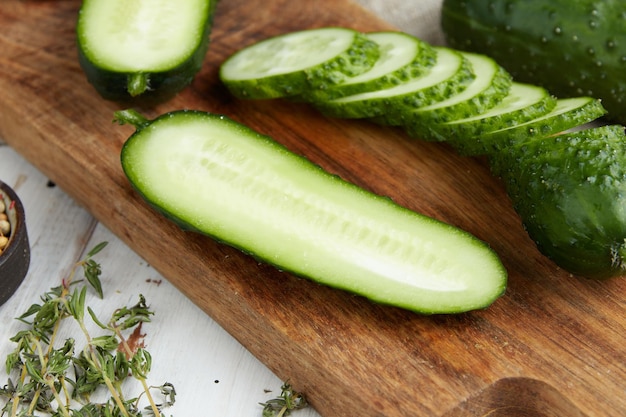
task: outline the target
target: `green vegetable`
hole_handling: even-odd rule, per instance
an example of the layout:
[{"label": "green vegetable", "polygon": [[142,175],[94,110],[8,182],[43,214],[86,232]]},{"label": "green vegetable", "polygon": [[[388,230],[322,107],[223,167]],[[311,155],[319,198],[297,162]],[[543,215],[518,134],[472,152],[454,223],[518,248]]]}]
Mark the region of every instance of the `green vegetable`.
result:
[{"label": "green vegetable", "polygon": [[495,106],[481,113],[466,118],[451,120],[444,123],[423,124],[418,120],[407,120],[404,126],[410,136],[421,137],[454,143],[457,150],[462,153],[477,153],[475,152],[466,152],[464,148],[473,146],[476,138],[480,138],[483,134],[501,129],[518,125],[546,115],[556,106],[556,100],[544,88],[514,82],[511,86],[507,95]]},{"label": "green vegetable", "polygon": [[169,99],[191,83],[196,74],[200,69],[209,46],[209,39],[216,0],[192,0],[174,4],[142,2],[130,2],[122,0],[84,0],[79,11],[77,26],[77,39],[80,64],[88,80],[103,98],[111,100],[136,103],[157,103]]},{"label": "green vegetable", "polygon": [[395,113],[430,105],[462,91],[470,84],[474,76],[471,64],[463,55],[456,51],[441,47],[436,47],[436,63],[423,75],[398,85],[371,91],[367,91],[331,100],[313,103],[316,107],[329,116],[349,118],[363,118],[380,116],[391,113]]},{"label": "green vegetable", "polygon": [[[408,112],[397,114],[391,114],[383,116],[388,124],[401,126],[413,123],[425,126],[471,117],[485,112],[501,102],[509,93],[512,82],[511,76],[492,59],[487,56],[463,52],[462,54],[471,64],[475,77],[467,87],[459,93],[450,95],[449,97],[428,106],[419,107]],[[424,140],[429,137],[419,137]]]},{"label": "green vegetable", "polygon": [[180,111],[166,114],[149,121],[133,111],[117,112],[117,120],[134,124],[137,130],[124,145],[121,154],[122,167],[130,182],[151,205],[184,228],[196,231],[238,248],[280,269],[364,296],[374,301],[424,313],[454,313],[487,307],[504,292],[507,273],[497,256],[488,246],[471,235],[452,226],[421,215],[340,179],[300,156],[294,154],[273,140],[223,116],[196,111]]},{"label": "green vegetable", "polygon": [[442,11],[442,25],[448,44],[455,48],[487,54],[502,64],[518,81],[541,85],[560,97],[589,96],[602,99],[603,105],[609,112],[608,117],[622,124],[626,123],[626,30],[626,10],[623,0],[527,0],[523,1],[497,0],[444,0]]},{"label": "green vegetable", "polygon": [[373,91],[368,91],[332,100],[312,103],[323,113],[333,117],[358,118],[374,117],[411,110],[420,107],[430,105],[462,91],[471,83],[475,76],[470,62],[461,54],[451,49],[436,46],[437,60],[433,66],[428,72],[421,76],[391,87]]},{"label": "green vegetable", "polygon": [[[576,97],[578,98],[560,99],[550,104],[551,110],[542,115],[538,114],[524,123],[521,117],[517,116],[518,123],[509,123],[505,126],[495,129],[487,123],[483,123],[476,133],[466,133],[460,137],[453,133],[449,134],[448,142],[462,155],[478,155],[493,154],[516,143],[524,143],[536,136],[541,137],[552,136],[577,127],[593,121],[604,115],[606,111],[598,99],[587,97]],[[492,119],[507,120],[502,114],[497,117],[491,117],[479,120],[485,122]]]},{"label": "green vegetable", "polygon": [[289,33],[273,37],[249,46],[234,54],[223,63],[220,69],[220,77],[232,94],[240,98],[261,99],[296,96],[305,93],[310,94],[316,90],[325,90],[344,81],[349,77],[360,74],[370,69],[377,60],[380,54],[378,45],[359,32],[343,28],[321,28]]},{"label": "green vegetable", "polygon": [[[518,81],[492,59],[485,55],[437,47],[437,62],[421,75],[394,86],[384,86],[376,90],[356,91],[348,96],[311,102],[315,106],[331,116],[368,118],[378,123],[395,125],[405,129],[411,137],[450,143],[462,155],[487,155],[494,172],[506,181],[508,191],[522,220],[541,251],[566,270],[585,277],[598,278],[626,275],[623,246],[626,239],[626,220],[621,182],[626,178],[626,164],[622,126],[616,125],[570,133],[606,114],[606,110],[599,100],[590,95],[559,98],[543,87]],[[508,2],[506,7],[497,1],[482,3],[485,8],[492,7],[498,15],[504,7],[525,22],[536,21],[533,15],[520,13],[526,3],[536,7],[538,2]],[[566,78],[569,66],[559,71],[559,78]],[[292,60],[306,52],[294,50]],[[574,9],[584,2],[573,1]]]},{"label": "green vegetable", "polygon": [[375,91],[401,84],[418,77],[430,71],[436,60],[436,51],[432,46],[414,37],[401,32],[375,32],[364,35],[378,46],[380,55],[371,68],[364,73],[347,78],[342,82],[324,89],[312,89],[304,98],[309,101],[317,102],[324,101],[369,91]]},{"label": "green vegetable", "polygon": [[623,126],[612,125],[588,129],[560,136],[534,139],[507,148],[492,160],[493,171],[504,179],[508,193],[529,234],[535,241],[540,250],[557,264],[573,274],[599,279],[625,275],[626,271],[626,137]]}]

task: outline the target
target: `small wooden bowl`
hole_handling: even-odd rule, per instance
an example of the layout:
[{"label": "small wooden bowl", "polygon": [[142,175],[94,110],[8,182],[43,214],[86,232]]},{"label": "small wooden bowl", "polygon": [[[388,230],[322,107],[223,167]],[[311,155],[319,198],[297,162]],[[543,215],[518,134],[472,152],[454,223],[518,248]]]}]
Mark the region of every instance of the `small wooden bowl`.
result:
[{"label": "small wooden bowl", "polygon": [[24,280],[30,265],[30,249],[25,221],[25,213],[21,202],[15,192],[6,184],[0,181],[0,197],[4,202],[6,207],[5,209],[11,228],[8,244],[0,254],[0,305],[4,304],[13,294]]}]

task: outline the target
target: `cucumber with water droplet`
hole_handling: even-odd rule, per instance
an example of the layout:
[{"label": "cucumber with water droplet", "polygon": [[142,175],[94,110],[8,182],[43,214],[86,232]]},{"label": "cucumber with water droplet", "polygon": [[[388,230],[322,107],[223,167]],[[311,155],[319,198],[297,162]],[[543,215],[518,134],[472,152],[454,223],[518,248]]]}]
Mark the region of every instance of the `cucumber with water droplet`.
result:
[{"label": "cucumber with water droplet", "polygon": [[382,116],[392,113],[400,113],[436,103],[462,91],[469,85],[475,76],[470,61],[457,51],[442,47],[435,47],[436,55],[436,61],[429,71],[422,75],[400,84],[371,91],[366,91],[331,100],[314,102],[315,107],[327,115],[334,117],[347,118],[369,118]]},{"label": "cucumber with water droplet", "polygon": [[540,85],[559,97],[589,96],[601,99],[610,119],[622,124],[626,123],[626,32],[626,8],[623,0],[527,0],[521,1],[499,0],[443,0],[441,23],[449,45],[458,49],[484,53],[494,58],[510,72],[517,81]]},{"label": "cucumber with water droplet", "polygon": [[548,91],[541,87],[513,82],[506,96],[496,105],[483,112],[471,116],[442,123],[422,123],[418,120],[407,120],[404,127],[410,136],[417,137],[423,136],[429,138],[450,143],[460,154],[469,155],[484,153],[480,142],[482,135],[487,133],[521,124],[542,116],[548,113],[555,107],[557,99],[550,95]]},{"label": "cucumber with water droplet", "polygon": [[441,101],[437,101],[430,105],[407,111],[382,115],[374,121],[387,125],[400,126],[411,126],[410,130],[415,134],[419,131],[419,138],[423,140],[438,140],[429,134],[428,127],[438,124],[471,117],[485,112],[500,103],[508,95],[512,82],[511,76],[499,65],[492,59],[484,55],[475,54],[463,52],[462,54],[471,64],[475,77],[465,89],[457,94],[453,94]]},{"label": "cucumber with water droplet", "polygon": [[508,147],[493,157],[491,163],[494,173],[502,177],[506,185],[508,193],[529,235],[536,243],[541,252],[568,272],[589,278],[604,279],[626,275],[626,137],[623,126],[611,125],[587,129],[554,137],[536,138]]},{"label": "cucumber with water droplet", "polygon": [[395,86],[416,78],[423,75],[429,71],[436,61],[436,51],[431,45],[415,37],[401,32],[385,31],[381,32],[365,33],[366,37],[377,44],[380,51],[380,55],[371,68],[361,74],[346,78],[343,82],[324,88],[312,89],[304,94],[304,100],[313,102],[326,101],[355,94],[378,90]]},{"label": "cucumber with water droplet", "polygon": [[507,274],[497,255],[482,241],[460,229],[417,213],[345,181],[289,150],[272,139],[226,117],[197,111],[177,111],[149,120],[134,111],[117,112],[117,120],[135,125],[137,130],[124,144],[121,154],[122,167],[130,182],[149,204],[186,229],[196,231],[238,248],[251,255],[276,267],[327,285],[361,295],[379,303],[391,305],[426,314],[457,313],[487,307],[504,293]]},{"label": "cucumber with water droplet", "polygon": [[216,0],[191,0],[174,4],[142,2],[129,2],[122,0],[83,0],[79,11],[76,29],[79,61],[88,80],[102,97],[109,100],[120,101],[134,104],[154,104],[168,100],[190,84],[202,66],[208,48]]}]

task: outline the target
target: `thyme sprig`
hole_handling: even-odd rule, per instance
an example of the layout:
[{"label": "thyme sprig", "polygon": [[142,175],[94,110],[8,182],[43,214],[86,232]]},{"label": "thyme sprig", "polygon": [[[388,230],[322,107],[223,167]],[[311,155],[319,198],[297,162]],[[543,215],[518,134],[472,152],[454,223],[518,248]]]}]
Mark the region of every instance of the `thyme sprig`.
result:
[{"label": "thyme sprig", "polygon": [[[53,417],[120,417],[163,416],[162,410],[174,404],[176,391],[171,383],[165,383],[160,386],[148,386],[147,377],[152,365],[152,358],[149,352],[142,347],[134,348],[125,335],[150,319],[153,314],[142,295],[134,306],[119,308],[113,312],[109,320],[101,321],[91,307],[86,306],[86,297],[89,287],[102,299],[101,266],[92,258],[108,244],[104,242],[97,245],[79,262],[72,268],[68,278],[42,295],[39,303],[33,304],[17,319],[28,326],[9,339],[16,344],[14,350],[7,355],[5,362],[6,372],[9,376],[6,385],[0,389],[0,399],[7,400],[0,412],[0,417],[25,417],[47,415]],[[75,338],[68,338],[62,344],[57,339],[62,324],[70,317],[79,327],[85,341],[84,348],[77,351]],[[142,388],[136,397],[127,398],[122,386],[130,379],[138,381]],[[88,331],[87,313],[93,323],[103,331],[103,335],[95,337]],[[79,269],[83,270],[84,280],[75,278]],[[152,392],[158,392],[163,399],[157,403]],[[144,397],[148,404],[141,410],[140,401]],[[96,402],[96,397],[105,399]]]},{"label": "thyme sprig", "polygon": [[260,403],[263,407],[262,417],[278,417],[289,416],[293,410],[296,410],[306,408],[308,404],[305,396],[301,393],[293,390],[292,386],[288,382],[284,382],[281,388],[281,394],[276,398],[270,400],[264,403]]}]

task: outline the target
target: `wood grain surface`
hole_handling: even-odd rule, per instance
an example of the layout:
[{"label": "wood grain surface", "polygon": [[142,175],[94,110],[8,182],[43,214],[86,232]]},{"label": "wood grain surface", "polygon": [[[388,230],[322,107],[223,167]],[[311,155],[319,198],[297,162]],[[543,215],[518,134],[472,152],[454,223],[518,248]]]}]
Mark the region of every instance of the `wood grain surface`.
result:
[{"label": "wood grain surface", "polygon": [[120,105],[102,100],[86,81],[77,63],[74,29],[79,0],[35,1],[3,0],[0,9],[0,136],[136,251],[275,372],[305,393],[314,407],[324,416],[616,416],[625,415],[626,284],[623,278],[601,283],[572,277],[541,256],[526,235],[498,179],[492,177],[482,160],[459,157],[444,145],[412,141],[399,130],[377,126],[368,122],[327,119],[308,106],[276,101],[242,102],[231,97],[217,79],[219,64],[235,50],[268,36],[311,27],[340,25],[366,31],[392,28],[348,0],[269,0],[258,6],[242,0],[222,0],[217,7],[211,47],[203,70],[190,87],[165,105],[141,110],[150,117],[174,109],[190,108],[226,114],[265,134],[346,179],[415,210],[466,229],[490,244],[502,258],[510,274],[508,293],[486,310],[451,316],[422,316],[395,308],[376,305],[364,299],[279,272],[209,238],[183,232],[150,209],[131,188],[119,166],[119,149],[133,129],[112,124],[113,113]]}]

